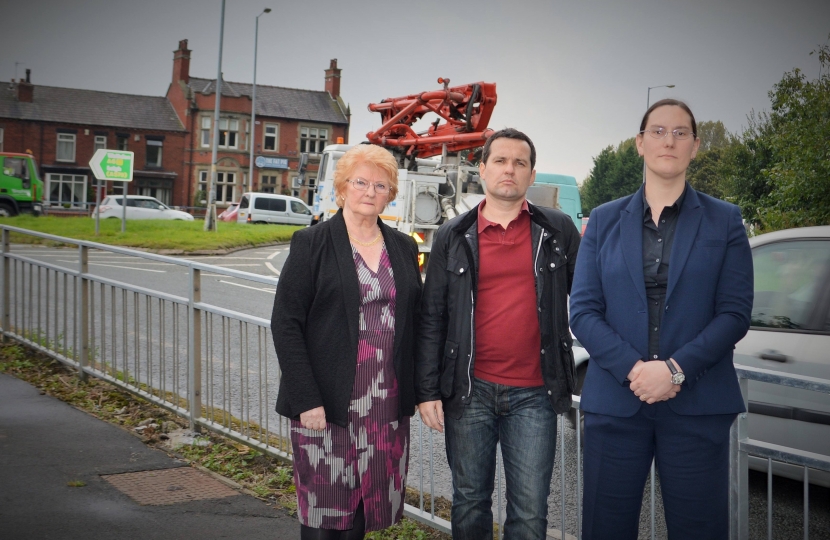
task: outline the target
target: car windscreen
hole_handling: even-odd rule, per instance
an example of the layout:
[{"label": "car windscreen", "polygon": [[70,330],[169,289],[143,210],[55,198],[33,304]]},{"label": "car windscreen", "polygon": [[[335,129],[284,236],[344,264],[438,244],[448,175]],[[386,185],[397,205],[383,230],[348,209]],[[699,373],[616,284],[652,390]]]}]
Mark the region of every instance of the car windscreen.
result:
[{"label": "car windscreen", "polygon": [[303,204],[297,201],[291,201],[291,211],[296,214],[310,215],[310,210]]}]

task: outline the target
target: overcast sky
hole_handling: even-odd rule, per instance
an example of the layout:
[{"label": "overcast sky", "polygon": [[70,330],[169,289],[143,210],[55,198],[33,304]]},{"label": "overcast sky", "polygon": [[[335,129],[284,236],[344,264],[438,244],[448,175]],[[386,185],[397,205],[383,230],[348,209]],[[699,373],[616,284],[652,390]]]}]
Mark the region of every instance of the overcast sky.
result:
[{"label": "overcast sky", "polygon": [[[827,41],[830,30],[830,0],[614,0],[578,1],[358,0],[226,0],[223,70],[226,81],[252,81],[255,16],[268,6],[274,10],[260,18],[258,84],[324,90],[324,71],[334,57],[342,71],[341,95],[352,108],[351,142],[359,142],[380,124],[380,115],[367,112],[367,103],[437,88],[436,78],[449,76],[452,85],[484,81],[497,83],[498,101],[490,128],[514,127],[526,132],[537,144],[537,171],[574,175],[581,182],[592,168],[592,158],[605,148],[635,134],[644,111],[648,86],[675,84],[675,89],[652,89],[651,102],[670,96],[687,101],[699,120],[721,120],[732,133],[745,126],[748,112],[769,109],[768,93],[785,72],[800,67],[810,79],[818,76],[818,61],[808,53]],[[164,96],[171,81],[173,52],[181,38],[190,40],[192,76],[215,78],[217,65],[221,0],[0,0],[4,23],[0,39],[0,82],[18,77],[29,67],[34,84]]]}]

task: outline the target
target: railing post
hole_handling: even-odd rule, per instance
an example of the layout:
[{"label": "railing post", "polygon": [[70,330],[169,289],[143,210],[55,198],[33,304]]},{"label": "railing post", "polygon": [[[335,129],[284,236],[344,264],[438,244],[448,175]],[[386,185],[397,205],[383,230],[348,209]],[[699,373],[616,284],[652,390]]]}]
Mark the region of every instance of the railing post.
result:
[{"label": "railing post", "polygon": [[[749,538],[748,523],[749,518],[748,505],[749,501],[748,486],[748,453],[741,449],[741,443],[747,440],[748,413],[744,412],[738,415],[730,430],[730,467],[729,471],[730,477],[729,509],[730,515],[730,540],[745,540]],[[748,380],[744,378],[738,378],[745,406],[748,411]]]},{"label": "railing post", "polygon": [[202,362],[201,345],[201,325],[202,319],[201,310],[196,308],[195,304],[201,302],[200,270],[190,267],[189,305],[188,359],[188,402],[190,418],[189,425],[191,431],[198,432],[199,428],[195,420],[201,417],[201,366]]},{"label": "railing post", "polygon": [[80,324],[80,341],[79,372],[79,377],[81,381],[87,381],[87,375],[84,369],[88,366],[89,344],[89,280],[86,276],[88,272],[88,261],[89,247],[82,245],[79,248],[79,270],[81,274],[80,300],[79,305],[80,312],[76,326]]},{"label": "railing post", "polygon": [[10,234],[8,229],[2,228],[2,235],[3,274],[2,283],[2,319],[0,323],[2,325],[3,337],[2,339],[4,343],[9,339],[4,332],[9,332],[10,328],[10,308],[11,304],[10,297],[10,260],[7,256],[10,250]]}]

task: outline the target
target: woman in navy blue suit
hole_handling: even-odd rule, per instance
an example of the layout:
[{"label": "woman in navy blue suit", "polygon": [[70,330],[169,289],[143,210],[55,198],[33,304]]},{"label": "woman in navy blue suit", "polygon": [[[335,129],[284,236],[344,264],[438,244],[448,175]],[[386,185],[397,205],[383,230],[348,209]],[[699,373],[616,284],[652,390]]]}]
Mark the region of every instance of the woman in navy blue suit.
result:
[{"label": "woman in navy blue suit", "polygon": [[645,183],[636,193],[593,209],[578,255],[571,297],[571,329],[591,355],[580,404],[585,413],[585,439],[583,519],[584,539],[637,539],[643,489],[652,460],[656,460],[670,539],[711,539],[728,537],[728,467],[729,430],[737,414],[745,410],[732,360],[733,346],[748,332],[753,295],[752,257],[738,207],[695,191],[685,180],[689,163],[696,155],[700,142],[693,113],[684,102],[663,99],[650,107],[643,118],[635,143],[645,162]]}]

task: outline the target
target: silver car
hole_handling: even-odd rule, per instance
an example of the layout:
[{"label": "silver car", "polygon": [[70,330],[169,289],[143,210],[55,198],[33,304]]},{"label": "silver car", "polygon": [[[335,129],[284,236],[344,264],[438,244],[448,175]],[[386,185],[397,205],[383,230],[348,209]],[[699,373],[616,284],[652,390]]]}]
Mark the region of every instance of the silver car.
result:
[{"label": "silver car", "polygon": [[[749,333],[736,346],[735,364],[830,380],[830,226],[790,229],[761,235],[750,239],[753,254],[755,294]],[[773,384],[749,381],[749,438],[824,455],[830,455],[830,395]],[[773,462],[773,473],[799,480],[803,478],[803,468]],[[810,470],[810,482],[830,487],[830,474]],[[766,471],[767,460],[750,457],[750,468]]]},{"label": "silver car", "polygon": [[[193,216],[185,212],[172,209],[153,197],[136,195],[127,195],[126,220],[141,220],[152,219],[173,220],[194,221]],[[120,196],[108,196],[101,202],[100,213],[100,219],[113,218],[121,219],[123,214],[122,202],[125,197]],[[91,217],[95,219],[97,210],[93,209]]]},{"label": "silver car", "polygon": [[[750,331],[736,346],[734,360],[736,364],[830,380],[830,226],[791,229],[765,234],[750,239],[754,266],[754,298]],[[824,455],[830,455],[830,395],[773,384],[749,381],[749,438]],[[580,394],[590,357],[587,352],[575,341],[574,350],[577,372],[575,393]],[[773,462],[773,474],[803,480],[803,468]],[[810,470],[810,482],[830,488],[830,473]],[[765,459],[750,457],[750,469],[766,471],[767,463]]]}]

